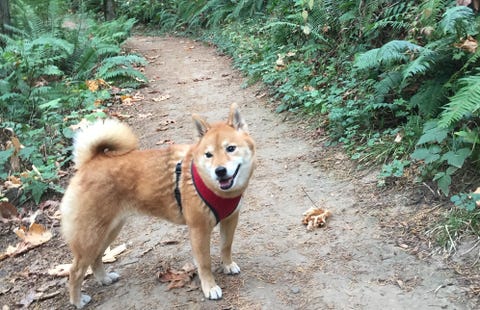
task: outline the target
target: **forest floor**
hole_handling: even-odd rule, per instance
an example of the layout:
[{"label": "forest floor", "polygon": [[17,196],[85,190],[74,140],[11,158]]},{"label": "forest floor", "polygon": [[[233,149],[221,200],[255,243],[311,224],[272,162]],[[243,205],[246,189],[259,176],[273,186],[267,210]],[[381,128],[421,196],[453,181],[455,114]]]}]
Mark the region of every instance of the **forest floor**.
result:
[{"label": "forest floor", "polygon": [[[376,185],[376,171],[357,168],[340,149],[324,147],[326,138],[308,122],[292,114],[276,114],[265,92],[258,86],[243,88],[243,76],[233,69],[230,59],[212,47],[186,38],[136,36],[128,40],[125,48],[143,55],[150,62],[144,72],[150,80],[149,86],[139,90],[133,100],[110,108],[110,113],[121,117],[131,125],[140,138],[142,148],[158,148],[170,143],[191,143],[193,139],[192,113],[203,115],[210,121],[226,119],[230,103],[237,102],[257,145],[258,165],[244,199],[234,245],[234,258],[242,270],[239,276],[229,276],[216,272],[217,283],[223,288],[223,299],[219,301],[205,300],[199,288],[197,276],[170,290],[158,277],[167,270],[181,272],[183,265],[193,262],[186,228],[143,216],[135,216],[130,219],[113,246],[125,244],[126,248],[107,269],[120,273],[121,279],[111,286],[101,286],[90,276],[85,279],[84,291],[93,297],[87,309],[414,309],[478,309],[478,266],[474,274],[456,263],[475,260],[479,253],[472,240],[458,244],[456,258],[445,259],[446,253],[427,238],[426,233],[445,211],[444,206],[432,202],[422,189],[411,184],[402,187],[407,190],[380,190]],[[71,262],[71,255],[59,233],[58,219],[49,217],[49,227],[53,234],[51,240],[20,255],[0,260],[0,304],[3,310],[24,306],[34,309],[69,309],[66,278],[48,274],[48,270],[58,265]],[[309,232],[302,223],[303,213],[314,205],[331,210],[332,214],[325,226]],[[0,252],[15,241],[14,224],[2,224],[0,231]],[[218,229],[214,231],[212,251],[214,270],[220,266]]]}]

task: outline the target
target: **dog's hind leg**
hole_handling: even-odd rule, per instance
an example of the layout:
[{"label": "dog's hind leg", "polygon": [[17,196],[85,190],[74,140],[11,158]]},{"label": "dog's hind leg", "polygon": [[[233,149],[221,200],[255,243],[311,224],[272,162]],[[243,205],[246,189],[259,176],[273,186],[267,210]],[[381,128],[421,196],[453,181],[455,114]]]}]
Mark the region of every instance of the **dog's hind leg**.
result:
[{"label": "dog's hind leg", "polygon": [[104,266],[102,259],[104,253],[106,249],[113,241],[118,235],[125,221],[121,220],[108,234],[95,260],[92,265],[92,269],[95,277],[97,281],[104,285],[109,285],[119,280],[120,274],[113,272],[107,273]]},{"label": "dog's hind leg", "polygon": [[239,216],[239,212],[235,212],[235,213],[220,222],[221,249],[221,256],[223,267],[223,272],[226,274],[240,274],[240,268],[232,259],[232,246],[234,235],[237,225]]},{"label": "dog's hind leg", "polygon": [[70,303],[74,305],[79,309],[84,307],[91,299],[90,295],[81,294],[81,287],[84,277],[86,271],[89,265],[89,263],[80,259],[76,255],[70,268],[69,281],[69,285]]}]

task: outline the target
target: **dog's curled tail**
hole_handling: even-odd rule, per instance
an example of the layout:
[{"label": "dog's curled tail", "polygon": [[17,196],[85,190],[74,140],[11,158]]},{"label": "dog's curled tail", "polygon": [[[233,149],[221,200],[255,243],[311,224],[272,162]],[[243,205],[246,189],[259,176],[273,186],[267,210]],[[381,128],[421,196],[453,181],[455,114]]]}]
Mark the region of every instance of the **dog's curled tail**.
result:
[{"label": "dog's curled tail", "polygon": [[115,119],[107,119],[105,120],[99,120],[86,126],[75,135],[74,142],[73,160],[77,169],[78,169],[99,154],[120,155],[127,153],[136,149],[138,149],[138,139],[130,128],[125,124]]}]

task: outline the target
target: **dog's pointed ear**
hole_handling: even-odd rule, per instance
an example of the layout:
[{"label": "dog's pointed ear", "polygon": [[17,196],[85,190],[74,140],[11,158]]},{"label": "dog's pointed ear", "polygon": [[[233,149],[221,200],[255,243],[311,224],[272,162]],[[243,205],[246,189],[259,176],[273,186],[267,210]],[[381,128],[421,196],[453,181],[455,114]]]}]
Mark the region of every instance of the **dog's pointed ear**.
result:
[{"label": "dog's pointed ear", "polygon": [[241,115],[237,105],[236,103],[233,103],[230,108],[230,111],[228,119],[227,124],[232,127],[238,131],[242,131],[246,133],[248,133],[248,127],[246,123]]},{"label": "dog's pointed ear", "polygon": [[200,116],[196,114],[195,113],[192,117],[196,128],[196,135],[199,139],[203,137],[208,130],[210,129],[210,125]]}]

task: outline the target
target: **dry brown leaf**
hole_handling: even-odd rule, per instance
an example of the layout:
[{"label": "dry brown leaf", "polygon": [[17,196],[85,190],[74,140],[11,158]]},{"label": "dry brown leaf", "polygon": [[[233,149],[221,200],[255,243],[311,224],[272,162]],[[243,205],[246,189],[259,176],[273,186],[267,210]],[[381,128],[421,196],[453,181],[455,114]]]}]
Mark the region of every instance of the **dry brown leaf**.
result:
[{"label": "dry brown leaf", "polygon": [[312,207],[304,213],[303,214],[304,217],[302,221],[302,224],[307,225],[307,230],[310,231],[316,228],[322,227],[326,224],[327,218],[331,216],[331,212],[329,210],[315,207]]},{"label": "dry brown leaf", "polygon": [[24,241],[24,242],[28,243],[34,247],[44,243],[48,241],[52,238],[52,233],[48,230],[41,224],[36,223],[32,223],[28,229],[24,226],[22,226],[18,229],[14,230],[18,237]]},{"label": "dry brown leaf", "polygon": [[52,233],[43,226],[42,224],[32,223],[28,229],[24,225],[14,230],[15,233],[22,241],[18,243],[14,246],[9,245],[5,253],[0,254],[0,261],[8,257],[16,256],[36,247],[48,241],[52,238]]},{"label": "dry brown leaf", "polygon": [[[107,248],[102,258],[102,263],[110,263],[116,261],[118,255],[122,254],[126,249],[126,244],[122,244],[112,249]],[[72,263],[69,264],[60,264],[55,267],[48,270],[48,274],[53,276],[64,277],[68,277]],[[87,269],[86,276],[93,273],[90,267]]]},{"label": "dry brown leaf", "polygon": [[469,36],[463,42],[454,44],[454,46],[470,53],[475,53],[478,46],[478,42],[473,37]]},{"label": "dry brown leaf", "polygon": [[168,268],[164,271],[158,273],[158,278],[160,282],[165,283],[169,283],[167,290],[174,288],[180,288],[185,286],[190,283],[194,276],[195,272],[195,265],[188,263],[183,266],[181,270],[177,270],[170,268]]},{"label": "dry brown leaf", "polygon": [[118,254],[119,255],[126,250],[126,245],[124,244],[122,244],[112,249],[110,249],[110,247],[107,248],[102,258],[102,260],[104,263],[108,263],[115,262],[117,258]]},{"label": "dry brown leaf", "polygon": [[15,187],[15,188],[19,187],[23,184],[20,178],[16,177],[12,175],[7,177],[7,181],[10,182],[11,186],[11,187]]},{"label": "dry brown leaf", "polygon": [[130,95],[121,95],[120,97],[122,104],[128,106],[133,105],[134,100],[132,96]]},{"label": "dry brown leaf", "polygon": [[8,202],[2,201],[4,202],[0,202],[0,218],[8,220],[9,219],[18,218],[19,216],[18,210],[17,210],[15,206]]},{"label": "dry brown leaf", "polygon": [[101,87],[108,88],[109,86],[107,82],[105,80],[101,79],[97,79],[95,80],[87,80],[85,83],[87,87],[91,92],[95,92],[101,88]]}]

